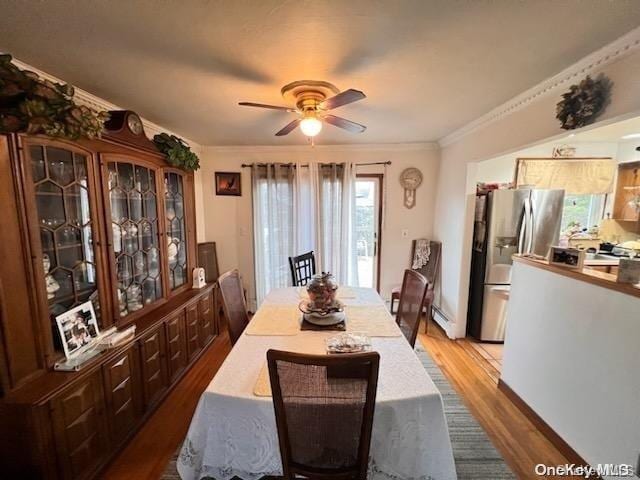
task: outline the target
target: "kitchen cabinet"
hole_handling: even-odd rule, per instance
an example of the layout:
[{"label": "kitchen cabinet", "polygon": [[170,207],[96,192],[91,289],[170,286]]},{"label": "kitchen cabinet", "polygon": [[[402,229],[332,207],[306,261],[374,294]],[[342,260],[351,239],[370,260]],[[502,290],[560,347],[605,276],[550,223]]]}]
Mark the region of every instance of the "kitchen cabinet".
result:
[{"label": "kitchen cabinet", "polygon": [[619,163],[613,214],[613,219],[618,221],[635,222],[640,226],[640,162]]}]

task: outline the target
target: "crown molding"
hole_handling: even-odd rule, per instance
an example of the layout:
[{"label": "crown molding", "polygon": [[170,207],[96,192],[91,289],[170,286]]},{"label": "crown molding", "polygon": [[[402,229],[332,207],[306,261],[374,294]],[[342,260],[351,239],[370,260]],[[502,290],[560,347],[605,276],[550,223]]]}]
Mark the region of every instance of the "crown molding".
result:
[{"label": "crown molding", "polygon": [[[84,90],[74,86],[74,99],[77,103],[91,108],[97,110],[125,110],[125,109],[104,99],[90,93]],[[181,136],[153,122],[141,117],[147,136],[152,139],[154,135],[164,132],[181,137],[194,151],[199,152],[202,150],[202,146],[196,142]],[[50,81],[60,83],[67,83],[67,82],[17,59],[13,57],[12,63],[22,69],[31,71]]]},{"label": "crown molding", "polygon": [[204,150],[219,153],[267,153],[288,152],[313,153],[314,151],[333,152],[356,151],[367,151],[371,152],[378,151],[382,152],[415,151],[430,151],[439,150],[439,144],[436,142],[421,142],[417,143],[395,143],[373,144],[343,144],[321,145],[309,146],[311,145],[256,145],[218,146],[212,145],[203,147]]},{"label": "crown molding", "polygon": [[597,50],[555,75],[550,77],[488,112],[480,117],[440,139],[438,143],[441,148],[451,145],[469,134],[525,108],[532,103],[550,95],[556,94],[559,89],[578,78],[594,72],[640,49],[640,26]]}]

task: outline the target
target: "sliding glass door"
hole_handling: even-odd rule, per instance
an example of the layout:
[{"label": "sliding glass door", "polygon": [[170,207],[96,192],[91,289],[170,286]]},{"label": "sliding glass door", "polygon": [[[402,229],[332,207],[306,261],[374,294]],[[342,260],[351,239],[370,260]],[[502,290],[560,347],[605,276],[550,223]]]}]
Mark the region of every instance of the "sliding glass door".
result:
[{"label": "sliding glass door", "polygon": [[358,286],[379,289],[381,213],[382,201],[382,174],[358,174],[356,182],[355,221],[358,275]]}]

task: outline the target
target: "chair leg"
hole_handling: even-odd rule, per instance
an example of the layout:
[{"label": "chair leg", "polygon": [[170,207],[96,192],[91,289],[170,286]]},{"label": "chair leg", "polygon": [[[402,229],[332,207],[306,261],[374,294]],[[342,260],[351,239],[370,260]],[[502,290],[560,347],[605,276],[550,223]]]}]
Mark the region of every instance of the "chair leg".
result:
[{"label": "chair leg", "polygon": [[428,333],[428,326],[430,321],[433,320],[432,311],[432,301],[430,300],[426,300],[425,302],[426,312],[425,327],[425,331],[424,329],[425,334]]}]

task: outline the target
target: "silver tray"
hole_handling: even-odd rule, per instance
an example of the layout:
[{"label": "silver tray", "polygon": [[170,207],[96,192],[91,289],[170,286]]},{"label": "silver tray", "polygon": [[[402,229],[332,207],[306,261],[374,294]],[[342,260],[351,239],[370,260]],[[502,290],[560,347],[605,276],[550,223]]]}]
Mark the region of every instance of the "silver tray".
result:
[{"label": "silver tray", "polygon": [[312,313],[303,313],[304,320],[312,324],[320,326],[328,326],[335,325],[342,322],[346,320],[345,313],[342,311],[324,314]]}]

